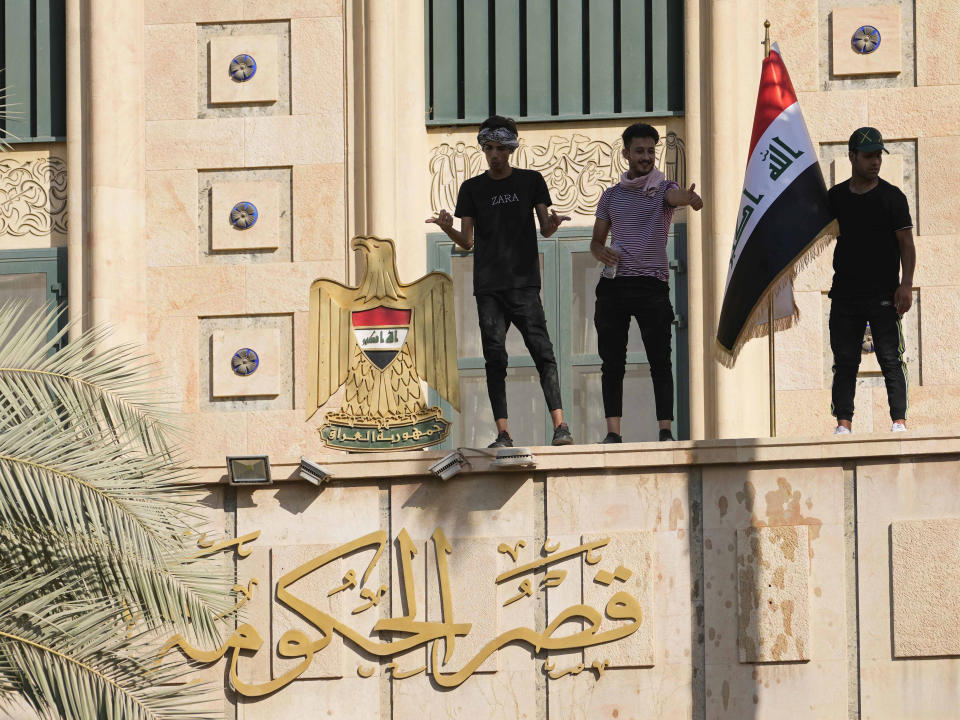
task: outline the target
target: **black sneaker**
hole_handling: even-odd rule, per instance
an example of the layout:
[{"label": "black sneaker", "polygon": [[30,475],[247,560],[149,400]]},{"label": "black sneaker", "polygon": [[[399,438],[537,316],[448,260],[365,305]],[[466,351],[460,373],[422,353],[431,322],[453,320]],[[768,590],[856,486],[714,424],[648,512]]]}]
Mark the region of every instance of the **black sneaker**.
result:
[{"label": "black sneaker", "polygon": [[622,443],[623,441],[621,435],[613,432],[608,432],[604,439],[601,442],[601,444],[605,444]]},{"label": "black sneaker", "polygon": [[660,429],[659,434],[659,441],[674,441],[675,439],[672,433],[671,429]]},{"label": "black sneaker", "polygon": [[507,431],[500,431],[496,438],[487,448],[513,447],[513,442],[511,437]]},{"label": "black sneaker", "polygon": [[552,441],[552,446],[573,445],[573,439],[567,424],[563,422],[555,428],[555,429]]}]

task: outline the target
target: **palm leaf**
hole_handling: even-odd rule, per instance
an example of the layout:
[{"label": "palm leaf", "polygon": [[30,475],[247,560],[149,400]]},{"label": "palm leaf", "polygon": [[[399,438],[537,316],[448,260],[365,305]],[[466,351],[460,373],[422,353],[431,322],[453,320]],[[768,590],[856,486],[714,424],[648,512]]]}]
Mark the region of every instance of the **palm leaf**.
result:
[{"label": "palm leaf", "polygon": [[189,635],[211,645],[219,645],[223,627],[217,624],[217,618],[227,614],[234,605],[234,598],[223,591],[233,583],[233,567],[207,558],[193,558],[195,548],[186,548],[166,556],[163,566],[93,535],[71,535],[17,525],[0,523],[0,541],[8,562],[29,577],[42,574],[52,568],[70,567],[72,576],[82,578],[82,584],[73,595],[90,599],[110,598],[115,608],[124,612],[131,620],[148,628],[173,627],[170,631]]},{"label": "palm leaf", "polygon": [[44,591],[53,577],[42,577],[26,581],[7,581],[0,608],[0,672],[4,673],[3,683],[16,686],[21,696],[42,716],[81,720],[172,720],[179,717],[200,720],[219,717],[212,686],[201,689],[193,684],[187,693],[182,686],[170,685],[182,675],[183,666],[176,664],[156,666],[149,661],[155,656],[141,638],[129,639],[123,632],[124,624],[115,609],[105,604],[82,604],[70,601],[63,590]]},{"label": "palm leaf", "polygon": [[57,351],[53,352],[63,341],[68,328],[58,329],[63,311],[46,308],[29,314],[21,302],[0,305],[0,409],[7,410],[7,421],[16,421],[47,407],[52,399],[61,405],[60,412],[68,419],[86,416],[102,429],[115,433],[121,443],[135,437],[146,453],[168,453],[171,444],[168,436],[175,431],[172,414],[162,410],[169,400],[160,390],[155,365],[134,345],[107,346],[110,328],[98,327],[84,333]]}]

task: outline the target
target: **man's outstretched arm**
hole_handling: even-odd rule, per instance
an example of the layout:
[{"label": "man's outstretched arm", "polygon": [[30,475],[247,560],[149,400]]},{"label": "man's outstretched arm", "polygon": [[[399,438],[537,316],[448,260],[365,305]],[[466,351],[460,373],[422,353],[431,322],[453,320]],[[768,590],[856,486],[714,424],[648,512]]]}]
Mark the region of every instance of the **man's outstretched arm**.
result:
[{"label": "man's outstretched arm", "polygon": [[696,183],[692,183],[688,189],[684,189],[676,187],[669,189],[665,196],[666,202],[670,205],[674,207],[690,206],[693,210],[698,211],[703,207],[703,202],[699,195],[694,191]]},{"label": "man's outstretched arm", "polygon": [[570,216],[560,216],[553,210],[548,211],[546,203],[537,203],[535,207],[539,222],[541,235],[546,238],[554,234],[562,222],[571,220]]},{"label": "man's outstretched arm", "polygon": [[461,218],[461,228],[458,232],[453,226],[453,216],[444,209],[441,209],[436,216],[426,219],[426,223],[436,223],[444,233],[459,246],[465,250],[471,250],[473,246],[473,239],[474,219],[471,217],[465,217]]}]

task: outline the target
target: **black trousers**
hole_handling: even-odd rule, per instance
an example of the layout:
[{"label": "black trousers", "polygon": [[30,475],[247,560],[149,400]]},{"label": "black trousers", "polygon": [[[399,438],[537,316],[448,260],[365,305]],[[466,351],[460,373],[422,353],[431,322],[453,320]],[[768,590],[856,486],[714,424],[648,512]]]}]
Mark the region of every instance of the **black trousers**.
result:
[{"label": "black trousers", "polygon": [[598,351],[602,361],[601,382],[605,417],[622,417],[623,391],[628,336],[631,317],[636,319],[649,363],[653,383],[657,420],[673,420],[674,385],[671,356],[671,342],[674,313],[669,297],[669,284],[652,277],[619,277],[612,279],[602,278],[597,286],[594,323],[598,334]]},{"label": "black trousers", "polygon": [[537,368],[548,409],[552,411],[561,408],[561,397],[557,365],[547,329],[543,306],[537,288],[520,288],[476,295],[476,299],[483,352],[485,361],[487,389],[495,419],[508,417],[505,381],[507,372],[508,356],[506,349],[506,334],[511,324],[517,327]]},{"label": "black trousers", "polygon": [[908,378],[906,365],[903,360],[904,343],[900,318],[891,299],[874,298],[852,299],[836,298],[832,301],[829,321],[830,341],[834,357],[831,412],[839,420],[852,421],[857,374],[861,359],[862,345],[866,324],[870,323],[877,359],[885,380],[891,419],[906,419]]}]

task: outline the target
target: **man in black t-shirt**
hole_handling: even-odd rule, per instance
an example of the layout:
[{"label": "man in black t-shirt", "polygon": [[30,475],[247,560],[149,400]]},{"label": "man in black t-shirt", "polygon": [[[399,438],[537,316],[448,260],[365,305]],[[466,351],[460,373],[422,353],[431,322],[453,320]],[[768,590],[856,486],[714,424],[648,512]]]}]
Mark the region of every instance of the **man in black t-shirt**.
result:
[{"label": "man in black t-shirt", "polygon": [[453,217],[444,209],[425,222],[435,223],[461,248],[474,250],[473,276],[488,390],[498,434],[491,447],[512,447],[507,420],[506,377],[508,358],[505,343],[507,331],[511,324],[517,327],[536,365],[547,404],[554,426],[553,445],[567,445],[573,442],[569,429],[563,420],[557,367],[539,294],[541,283],[537,239],[533,216],[536,210],[542,237],[550,237],[563,221],[571,219],[546,210],[552,203],[545,181],[539,172],[511,167],[508,159],[518,145],[517,128],[513,119],[494,116],[481,123],[478,139],[490,169],[462,183],[454,214],[461,219],[461,230],[453,229]]},{"label": "man in black t-shirt", "polygon": [[901,318],[911,307],[913,276],[916,259],[909,208],[903,191],[878,177],[884,146],[880,131],[865,126],[855,131],[847,143],[852,173],[850,179],[831,188],[829,194],[831,208],[840,226],[833,262],[834,276],[829,296],[832,300],[829,323],[831,347],[834,355],[832,399],[832,412],[839,423],[833,434],[851,433],[856,382],[866,324],[870,324],[877,358],[885,380],[893,432],[906,431],[908,371],[902,357],[904,349]]}]

